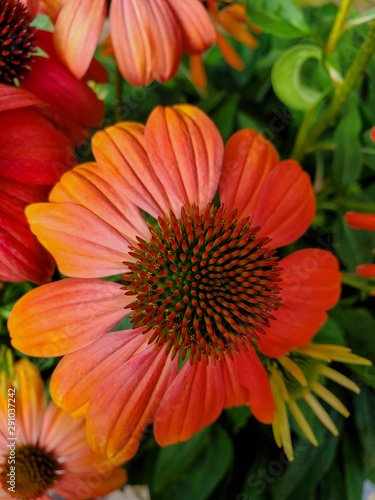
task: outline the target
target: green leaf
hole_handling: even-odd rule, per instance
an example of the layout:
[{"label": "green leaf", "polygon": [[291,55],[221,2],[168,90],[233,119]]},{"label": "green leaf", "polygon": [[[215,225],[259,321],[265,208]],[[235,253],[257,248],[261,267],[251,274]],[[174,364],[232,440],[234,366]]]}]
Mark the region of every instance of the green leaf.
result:
[{"label": "green leaf", "polygon": [[302,67],[307,60],[314,59],[321,61],[322,53],[321,49],[313,45],[298,45],[290,48],[282,53],[275,63],[272,70],[271,77],[273,88],[279,99],[292,109],[302,111],[306,111],[315,106],[328,90],[318,90],[303,83],[302,78]]},{"label": "green leaf", "polygon": [[373,391],[365,387],[364,387],[358,397],[354,398],[354,418],[363,450],[362,454],[363,462],[365,465],[365,476],[375,483],[375,428],[374,424],[375,406],[375,395]]},{"label": "green leaf", "polygon": [[234,94],[224,99],[211,113],[211,117],[217,126],[219,130],[225,143],[227,141],[234,131],[236,114],[240,98],[239,95]]},{"label": "green leaf", "polygon": [[342,470],[339,463],[335,461],[330,468],[319,482],[318,489],[318,494],[315,498],[318,500],[322,498],[333,500],[346,500],[346,494],[344,481],[342,479]]},{"label": "green leaf", "polygon": [[342,449],[343,455],[344,473],[347,500],[357,500],[362,498],[363,483],[365,479],[362,467],[362,459],[360,447],[359,447],[357,442],[349,432],[343,435],[343,445]]},{"label": "green leaf", "polygon": [[359,138],[362,127],[361,119],[356,106],[351,106],[349,111],[346,113],[337,126],[334,133],[334,140],[336,147],[334,152],[332,169],[333,181],[337,188],[346,187],[353,183],[359,178],[362,167],[362,159],[360,138]]},{"label": "green leaf", "polygon": [[262,28],[264,32],[283,38],[294,38],[304,36],[313,32],[306,23],[302,11],[293,0],[247,0],[247,11],[252,22]]},{"label": "green leaf", "polygon": [[235,407],[225,410],[225,414],[231,422],[232,426],[232,430],[235,434],[244,427],[247,423],[252,414],[249,406],[241,406],[239,407]]},{"label": "green leaf", "polygon": [[155,468],[154,479],[152,487],[152,498],[177,498],[181,500],[204,500],[209,496],[219,483],[231,465],[233,458],[233,447],[230,437],[220,426],[216,425],[205,429],[191,438],[189,441],[172,445],[161,449],[158,456]]},{"label": "green leaf", "polygon": [[313,342],[319,344],[328,344],[345,345],[345,338],[342,330],[339,324],[333,318],[329,318],[314,337]]},{"label": "green leaf", "polygon": [[372,255],[372,239],[366,231],[360,231],[350,228],[343,218],[339,217],[334,224],[333,233],[333,245],[336,253],[340,259],[349,270],[354,272],[357,265],[369,263]]}]

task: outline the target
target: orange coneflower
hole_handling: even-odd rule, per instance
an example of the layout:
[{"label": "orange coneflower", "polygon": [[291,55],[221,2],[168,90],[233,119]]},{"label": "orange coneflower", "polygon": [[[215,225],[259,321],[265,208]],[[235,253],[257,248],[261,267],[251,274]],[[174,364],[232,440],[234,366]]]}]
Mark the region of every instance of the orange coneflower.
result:
[{"label": "orange coneflower", "polygon": [[[39,30],[31,26],[31,19],[24,5],[18,0],[0,0],[0,84],[17,85],[34,93],[48,108],[44,111],[64,133],[69,136],[74,143],[87,139],[89,129],[99,127],[104,115],[104,102],[100,101],[84,80],[79,80],[69,72],[59,59],[53,47],[52,33]],[[42,49],[46,55],[37,55],[36,48]],[[105,74],[95,71],[101,80],[105,79]],[[94,62],[90,70],[96,69],[98,63]]]},{"label": "orange coneflower", "polygon": [[[353,229],[375,231],[375,214],[370,214],[358,213],[350,211],[345,214],[345,219],[349,226],[353,228]],[[375,264],[366,264],[357,266],[357,274],[360,276],[370,278],[375,278]]]},{"label": "orange coneflower", "polygon": [[[197,86],[203,87],[206,82],[201,55],[216,42],[228,63],[238,69],[242,69],[243,65],[238,55],[226,40],[224,34],[230,34],[251,48],[256,47],[257,43],[245,26],[258,33],[260,31],[247,20],[244,5],[237,3],[231,4],[219,10],[217,1],[184,0],[112,0],[109,13],[111,30],[111,42],[120,71],[126,80],[135,86],[149,85],[154,80],[165,82],[175,76],[181,61],[182,54],[186,52],[191,58],[191,67],[192,79]],[[43,0],[42,7],[56,24],[54,39],[56,50],[60,57],[79,79],[85,72],[96,48],[106,15],[107,7],[107,0]]]},{"label": "orange coneflower", "polygon": [[50,187],[59,180],[62,174],[76,164],[73,152],[73,147],[69,140],[58,131],[54,127],[40,112],[41,101],[29,92],[0,83],[0,280],[17,282],[27,280],[38,283],[50,281],[55,268],[54,260],[40,244],[30,230],[24,211],[28,204],[47,201]]},{"label": "orange coneflower", "polygon": [[124,469],[112,466],[106,458],[96,455],[89,446],[86,438],[84,421],[76,420],[51,403],[47,406],[43,381],[36,367],[26,358],[15,364],[16,378],[9,386],[9,391],[4,395],[0,390],[0,497],[4,499],[35,500],[51,500],[53,492],[68,500],[86,499],[105,495],[123,486],[126,480],[126,473]]},{"label": "orange coneflower", "polygon": [[[266,371],[256,355],[254,343],[268,356],[281,356],[294,347],[308,342],[327,318],[326,311],[336,303],[340,294],[340,276],[337,259],[329,252],[319,249],[305,249],[278,260],[276,248],[291,243],[304,233],[314,216],[315,202],[310,178],[294,160],[280,161],[272,144],[252,129],[235,133],[224,149],[221,137],[213,122],[199,109],[187,104],[168,108],[157,107],[151,114],[146,125],[128,122],[116,124],[93,136],[93,149],[97,162],[81,165],[63,176],[50,194],[50,203],[28,206],[27,214],[32,230],[56,259],[63,274],[74,277],[37,288],[26,295],[16,304],[8,322],[13,345],[27,354],[40,356],[66,355],[52,377],[51,390],[56,403],[77,416],[87,415],[88,436],[92,447],[119,462],[129,459],[136,453],[143,430],[153,420],[157,443],[164,445],[187,439],[217,418],[224,407],[249,404],[255,416],[263,422],[272,423],[274,416],[274,404]],[[108,332],[130,312],[134,326],[132,330]],[[122,274],[123,283],[94,279]],[[220,202],[215,201],[218,187]]]}]

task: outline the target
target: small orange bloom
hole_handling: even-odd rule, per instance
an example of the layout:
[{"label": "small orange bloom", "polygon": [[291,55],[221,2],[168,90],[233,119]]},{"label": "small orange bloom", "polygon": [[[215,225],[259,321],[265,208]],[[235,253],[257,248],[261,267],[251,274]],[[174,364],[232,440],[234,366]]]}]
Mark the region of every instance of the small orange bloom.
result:
[{"label": "small orange bloom", "polygon": [[[375,231],[375,214],[367,214],[352,212],[346,212],[345,219],[349,226],[354,229],[363,230]],[[357,274],[360,276],[370,278],[375,278],[375,264],[369,264],[357,266]]]},{"label": "small orange bloom", "polygon": [[[57,404],[77,416],[87,415],[88,440],[95,450],[119,462],[130,459],[136,452],[143,429],[153,421],[156,440],[161,446],[185,440],[218,418],[223,408],[249,403],[255,417],[269,424],[274,420],[274,404],[267,374],[256,353],[254,345],[267,356],[280,357],[294,347],[309,342],[327,318],[326,310],[334,306],[340,296],[340,276],[337,259],[329,252],[319,249],[304,249],[279,260],[276,248],[289,244],[305,232],[315,214],[315,199],[310,179],[297,162],[290,160],[281,162],[272,144],[254,130],[243,130],[233,135],[224,149],[221,137],[213,122],[199,109],[189,105],[166,108],[158,107],[151,114],[146,125],[126,122],[113,125],[93,137],[93,150],[97,163],[84,164],[65,174],[51,192],[50,203],[28,206],[27,214],[32,230],[56,259],[61,271],[72,278],[40,287],[25,295],[14,307],[8,324],[14,347],[30,355],[43,356],[66,355],[57,368],[51,381],[51,393]],[[130,312],[134,327],[130,330],[107,333]],[[123,283],[95,279],[122,274]],[[153,221],[148,224],[142,216],[145,211]],[[218,191],[221,205],[215,201]]]},{"label": "small orange bloom", "polygon": [[0,390],[0,497],[4,499],[35,500],[51,500],[50,493],[54,493],[68,500],[86,499],[105,495],[122,487],[126,480],[126,473],[124,469],[112,466],[106,458],[95,454],[87,444],[84,421],[75,420],[68,414],[64,412],[51,403],[46,408],[46,400],[43,382],[38,371],[30,361],[24,359],[15,364],[16,378],[14,385],[10,383],[8,392],[5,396]]}]

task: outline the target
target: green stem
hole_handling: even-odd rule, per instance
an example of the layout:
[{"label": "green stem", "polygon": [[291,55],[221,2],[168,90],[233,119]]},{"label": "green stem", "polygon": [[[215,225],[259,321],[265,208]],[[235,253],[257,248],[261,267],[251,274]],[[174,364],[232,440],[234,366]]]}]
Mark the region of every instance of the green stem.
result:
[{"label": "green stem", "polygon": [[293,158],[298,161],[302,160],[306,153],[306,150],[313,144],[317,142],[320,137],[330,125],[343,106],[349,95],[357,83],[363,71],[367,65],[371,57],[375,50],[375,26],[372,24],[360,49],[346,74],[344,81],[340,90],[333,98],[327,109],[318,121],[304,137],[305,138],[299,140],[299,147],[294,149],[294,153]]},{"label": "green stem", "polygon": [[292,158],[295,158],[296,153],[298,152],[304,141],[310,127],[312,119],[313,119],[315,112],[316,107],[314,106],[304,114],[294,145],[291,155]]},{"label": "green stem", "polygon": [[363,291],[368,293],[372,292],[375,288],[375,286],[374,285],[370,285],[354,275],[346,274],[347,273],[342,273],[342,277],[341,281],[343,285],[344,284]]},{"label": "green stem", "polygon": [[122,120],[122,107],[123,103],[122,99],[123,87],[123,78],[119,70],[118,66],[116,66],[115,75],[115,93],[116,97],[115,102],[115,117],[117,122]]},{"label": "green stem", "polygon": [[344,22],[345,22],[352,0],[343,0],[340,6],[333,26],[327,43],[326,50],[327,54],[331,54],[334,50],[343,31]]},{"label": "green stem", "polygon": [[345,210],[352,210],[364,212],[375,212],[375,203],[368,202],[364,202],[352,200],[338,198],[336,201],[337,205]]}]

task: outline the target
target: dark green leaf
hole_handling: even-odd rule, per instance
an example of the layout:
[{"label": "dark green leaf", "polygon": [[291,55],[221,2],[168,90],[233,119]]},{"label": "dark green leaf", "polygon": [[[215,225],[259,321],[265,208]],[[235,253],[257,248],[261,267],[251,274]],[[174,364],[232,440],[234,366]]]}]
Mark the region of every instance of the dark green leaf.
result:
[{"label": "dark green leaf", "polygon": [[364,231],[360,231],[350,228],[343,218],[339,217],[335,223],[333,231],[333,244],[337,255],[348,269],[349,270],[354,272],[357,265],[368,263],[371,258],[373,245],[372,240],[368,233]]},{"label": "dark green leaf", "polygon": [[375,428],[374,424],[375,406],[375,395],[373,391],[365,387],[364,387],[359,395],[354,400],[354,416],[356,427],[358,431],[363,450],[363,461],[365,465],[365,470],[366,476],[373,482],[375,482]]},{"label": "dark green leaf", "polygon": [[347,500],[357,500],[362,498],[363,483],[365,479],[362,466],[362,461],[361,450],[357,442],[350,433],[346,433],[343,437],[343,445],[342,449],[343,453],[344,474]]}]

